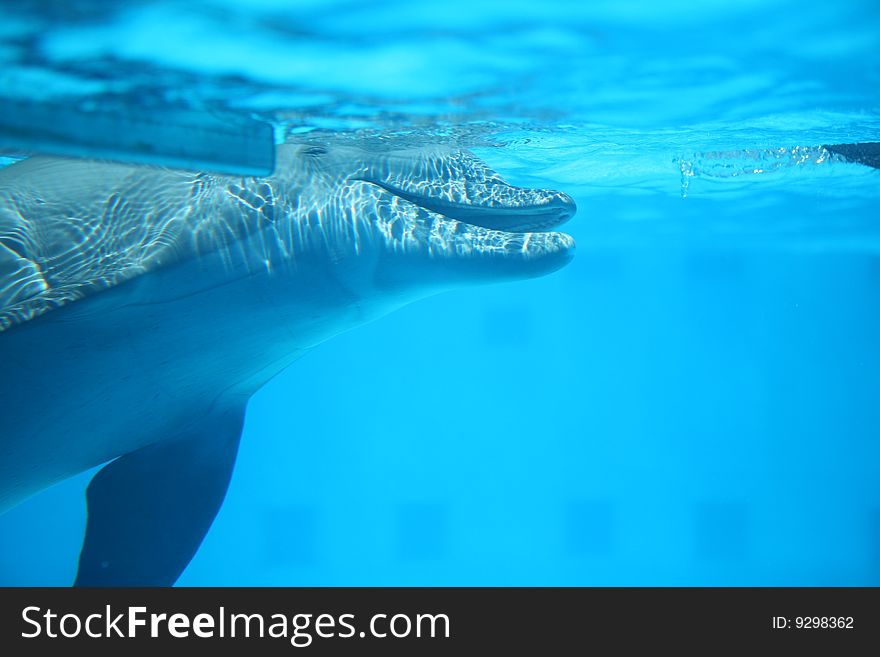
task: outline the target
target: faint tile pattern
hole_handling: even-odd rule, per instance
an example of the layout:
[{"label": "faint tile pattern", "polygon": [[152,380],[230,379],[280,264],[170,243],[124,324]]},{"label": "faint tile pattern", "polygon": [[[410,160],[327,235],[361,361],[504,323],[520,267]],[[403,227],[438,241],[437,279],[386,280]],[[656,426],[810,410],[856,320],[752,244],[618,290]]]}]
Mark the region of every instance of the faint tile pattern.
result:
[{"label": "faint tile pattern", "polygon": [[264,514],[263,529],[267,562],[274,566],[285,566],[314,563],[317,555],[318,510],[310,506],[293,505],[267,509]]},{"label": "faint tile pattern", "polygon": [[740,560],[746,556],[748,541],[748,508],[742,503],[713,501],[699,503],[694,510],[694,531],[695,548],[698,556],[705,559]]},{"label": "faint tile pattern", "polygon": [[577,557],[602,556],[610,554],[614,546],[614,512],[611,502],[606,500],[572,500],[566,506],[564,516],[564,533],[566,550],[571,555]]},{"label": "faint tile pattern", "polygon": [[869,534],[868,538],[869,560],[869,567],[871,575],[871,580],[870,585],[876,586],[880,584],[880,508],[875,508],[869,511]]},{"label": "faint tile pattern", "polygon": [[443,557],[447,552],[449,525],[447,508],[443,505],[435,503],[405,503],[398,507],[397,516],[398,551],[401,559],[408,560],[437,559]]},{"label": "faint tile pattern", "polygon": [[484,309],[483,314],[483,339],[492,346],[520,348],[533,342],[535,333],[535,319],[533,311],[528,306],[491,306]]}]

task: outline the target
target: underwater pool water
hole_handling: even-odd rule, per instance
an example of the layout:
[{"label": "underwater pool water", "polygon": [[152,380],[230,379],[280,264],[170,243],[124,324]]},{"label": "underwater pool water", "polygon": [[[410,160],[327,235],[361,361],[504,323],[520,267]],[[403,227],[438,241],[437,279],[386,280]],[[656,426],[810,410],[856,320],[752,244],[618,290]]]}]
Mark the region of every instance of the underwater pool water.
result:
[{"label": "underwater pool water", "polygon": [[[303,139],[412,144],[444,143],[471,149],[515,185],[561,189],[575,198],[579,211],[566,228],[579,244],[574,262],[546,278],[460,290],[429,298],[326,342],[277,377],[251,400],[230,493],[180,585],[872,585],[880,583],[880,276],[880,172],[826,155],[822,144],[880,141],[880,9],[875,2],[802,3],[791,0],[725,2],[378,2],[253,0],[27,3],[0,7],[0,99],[122,107],[136,127],[147,116],[179,111],[271,123],[278,141]],[[66,584],[72,580],[83,529],[86,473],[39,494],[0,517],[0,585]]]}]

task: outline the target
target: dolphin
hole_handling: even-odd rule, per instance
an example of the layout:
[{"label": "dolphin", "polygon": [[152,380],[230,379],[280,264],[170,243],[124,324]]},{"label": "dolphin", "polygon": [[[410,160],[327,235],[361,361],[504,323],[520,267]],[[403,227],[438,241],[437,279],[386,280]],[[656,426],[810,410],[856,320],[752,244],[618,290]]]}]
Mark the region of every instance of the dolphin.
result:
[{"label": "dolphin", "polygon": [[575,214],[575,202],[563,192],[514,187],[470,152],[448,148],[367,149],[351,145],[302,143],[279,146],[273,174],[266,177],[239,177],[81,159],[35,156],[0,169],[0,408],[4,422],[0,443],[0,513],[58,481],[104,463],[87,487],[87,523],[75,584],[82,586],[172,586],[198,549],[224,498],[236,456],[247,400],[266,382],[320,342],[427,295],[468,284],[528,278],[558,270],[574,256],[573,238],[551,230]]}]

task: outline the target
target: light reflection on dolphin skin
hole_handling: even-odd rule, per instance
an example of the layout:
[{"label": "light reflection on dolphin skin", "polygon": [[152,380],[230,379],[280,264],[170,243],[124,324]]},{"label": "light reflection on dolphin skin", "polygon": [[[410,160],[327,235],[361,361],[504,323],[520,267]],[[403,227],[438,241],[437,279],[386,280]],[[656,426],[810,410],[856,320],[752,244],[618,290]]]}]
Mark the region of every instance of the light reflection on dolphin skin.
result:
[{"label": "light reflection on dolphin skin", "polygon": [[564,259],[572,246],[571,238],[559,233],[533,233],[560,225],[575,213],[572,198],[559,192],[513,187],[471,154],[437,149],[371,155],[355,148],[288,147],[280,149],[277,175],[266,179],[242,179],[89,161],[34,157],[0,172],[0,330],[78,298],[162,266],[215,251],[223,251],[231,267],[243,264],[250,269],[289,267],[298,251],[343,248],[356,252],[369,248],[446,260],[453,268],[452,261],[496,255],[509,261],[486,274],[491,278],[517,266],[516,278],[545,269],[553,255]]},{"label": "light reflection on dolphin skin", "polygon": [[5,429],[0,440],[0,512],[53,483],[108,461],[89,486],[87,529],[76,583],[83,585],[171,585],[198,548],[223,499],[235,458],[247,400],[258,388],[308,350],[332,336],[424,296],[465,284],[533,277],[554,271],[571,260],[575,244],[567,234],[547,231],[573,216],[575,203],[561,192],[513,187],[472,154],[443,148],[373,151],[347,146],[293,144],[280,147],[274,175],[267,178],[239,178],[82,160],[36,157],[0,169],[0,394]]}]

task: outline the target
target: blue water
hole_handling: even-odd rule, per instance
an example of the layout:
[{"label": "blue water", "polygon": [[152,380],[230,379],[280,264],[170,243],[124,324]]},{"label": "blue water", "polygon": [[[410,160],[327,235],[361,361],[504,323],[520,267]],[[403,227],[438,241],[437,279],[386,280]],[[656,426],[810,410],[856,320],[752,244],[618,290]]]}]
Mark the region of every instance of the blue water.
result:
[{"label": "blue water", "polygon": [[[0,25],[0,94],[9,99],[116,103],[137,112],[179,108],[272,121],[278,139],[334,134],[360,141],[396,139],[467,146],[514,184],[562,189],[576,198],[580,210],[567,229],[578,241],[578,255],[568,267],[544,279],[454,291],[420,302],[324,343],[253,397],[229,493],[212,529],[179,584],[438,585],[880,585],[880,189],[880,171],[821,157],[821,144],[880,141],[880,7],[874,0],[806,4],[795,0],[593,2],[287,2],[283,0],[107,3],[91,2],[3,4]],[[72,580],[83,529],[86,473],[46,491],[0,517],[0,584],[66,584]]]}]

